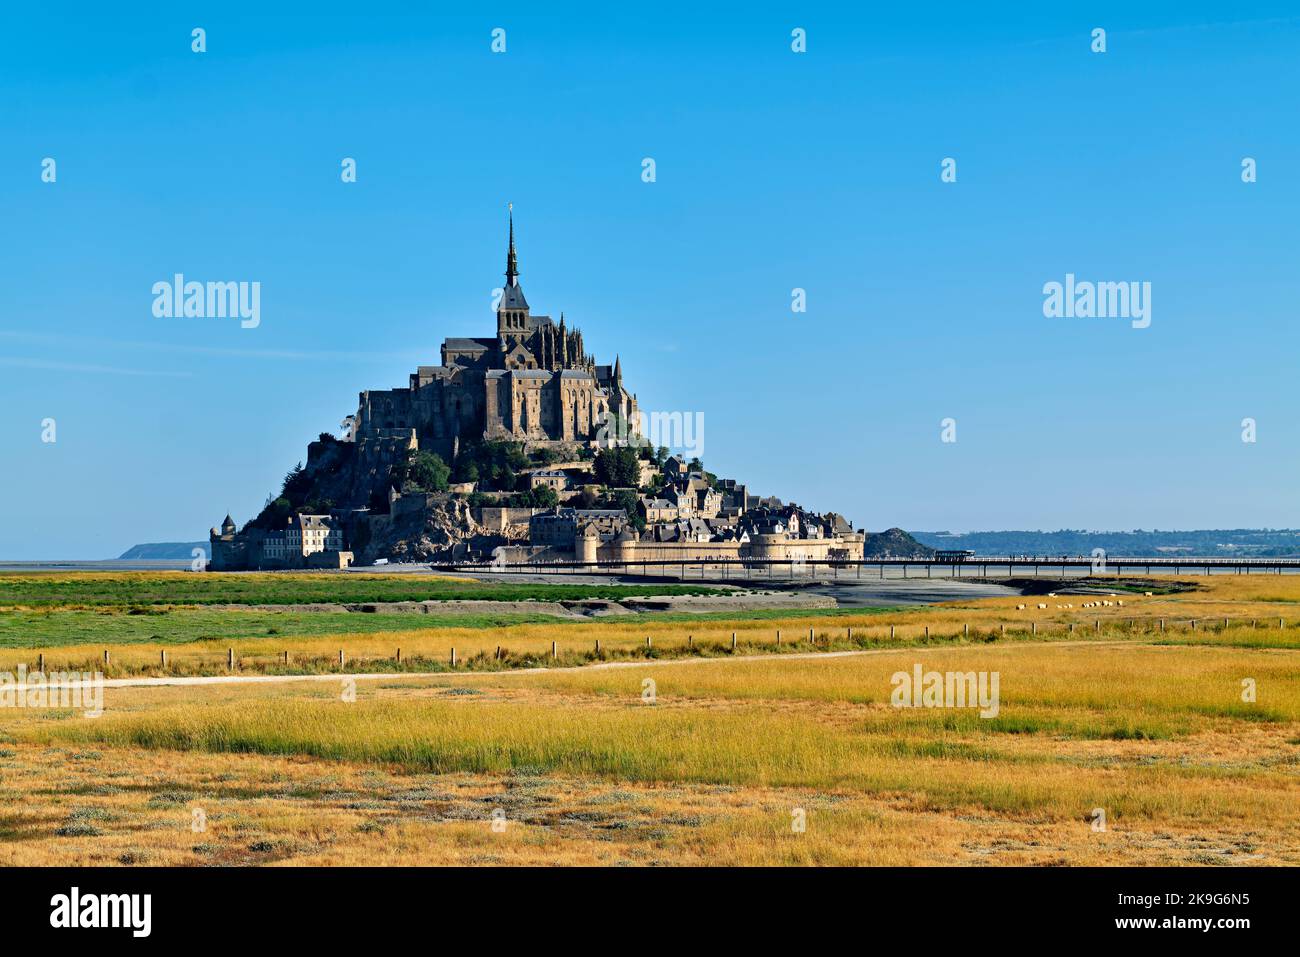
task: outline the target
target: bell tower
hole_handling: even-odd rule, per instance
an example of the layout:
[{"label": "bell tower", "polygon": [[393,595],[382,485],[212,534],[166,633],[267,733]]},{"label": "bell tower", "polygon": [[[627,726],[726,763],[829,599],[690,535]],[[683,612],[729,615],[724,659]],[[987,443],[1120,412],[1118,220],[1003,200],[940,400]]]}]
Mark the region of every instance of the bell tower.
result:
[{"label": "bell tower", "polygon": [[517,259],[513,231],[512,204],[509,204],[509,230],[506,277],[506,283],[497,310],[497,337],[503,344],[508,336],[519,338],[527,337],[529,330],[529,307],[518,281]]}]

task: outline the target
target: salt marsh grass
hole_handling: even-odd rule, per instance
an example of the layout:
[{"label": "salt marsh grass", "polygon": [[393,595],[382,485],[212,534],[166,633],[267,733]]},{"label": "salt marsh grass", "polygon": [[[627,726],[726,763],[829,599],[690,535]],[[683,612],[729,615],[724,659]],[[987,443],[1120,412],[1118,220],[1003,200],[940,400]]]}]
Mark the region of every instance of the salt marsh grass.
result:
[{"label": "salt marsh grass", "polygon": [[[993,599],[904,611],[673,620],[645,617],[314,635],[268,635],[234,640],[238,670],[272,671],[286,647],[304,670],[335,668],[337,650],[347,648],[348,668],[394,670],[400,645],[404,664],[439,663],[456,646],[458,672],[359,679],[351,702],[334,679],[257,685],[108,689],[105,716],[90,720],[71,710],[0,709],[0,864],[312,864],[940,864],[1300,864],[1300,649],[1288,606],[1298,595],[1292,580],[1224,578],[1182,594],[1124,597],[1124,607],[1016,609],[1027,600]],[[970,708],[893,708],[890,676],[917,663],[938,671],[1000,673],[1000,710],[987,720]],[[168,645],[183,670],[224,673],[227,640]],[[113,670],[150,674],[158,646],[130,642],[110,647]],[[206,811],[210,830],[197,838],[189,829],[192,804]],[[47,653],[99,657],[99,647],[50,648]],[[562,670],[501,668],[549,663],[552,641]],[[1104,807],[1109,829],[1094,831],[1089,814]],[[510,821],[501,834],[489,826],[495,808]],[[795,809],[807,815],[806,831],[790,828]]]}]

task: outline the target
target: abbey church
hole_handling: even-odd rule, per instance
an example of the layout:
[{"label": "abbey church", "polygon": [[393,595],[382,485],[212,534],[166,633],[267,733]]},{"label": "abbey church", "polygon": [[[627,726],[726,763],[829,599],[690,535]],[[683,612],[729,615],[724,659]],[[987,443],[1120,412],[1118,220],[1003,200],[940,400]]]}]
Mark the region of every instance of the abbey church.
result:
[{"label": "abbey church", "polygon": [[601,366],[585,351],[581,331],[567,327],[562,314],[557,325],[550,316],[533,314],[520,284],[511,213],[504,288],[496,312],[496,336],[489,338],[446,338],[441,347],[441,365],[419,367],[405,388],[362,391],[354,427],[354,439],[362,459],[390,459],[393,453],[416,447],[436,451],[450,462],[461,444],[478,439],[521,441],[530,449],[551,443],[571,446],[593,444],[610,418],[637,429],[636,397],[624,388],[620,361]]}]

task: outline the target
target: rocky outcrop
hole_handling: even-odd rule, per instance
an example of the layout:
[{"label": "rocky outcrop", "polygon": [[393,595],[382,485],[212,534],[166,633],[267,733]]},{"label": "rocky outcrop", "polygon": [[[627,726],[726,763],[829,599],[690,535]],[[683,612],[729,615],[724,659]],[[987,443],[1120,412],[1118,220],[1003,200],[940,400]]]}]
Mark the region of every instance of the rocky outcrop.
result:
[{"label": "rocky outcrop", "polygon": [[398,563],[445,561],[473,556],[487,556],[498,546],[519,543],[507,534],[489,530],[475,520],[472,509],[464,501],[444,495],[406,495],[396,501],[391,515],[360,517],[353,539],[358,564],[370,564],[381,558]]},{"label": "rocky outcrop", "polygon": [[888,558],[925,559],[934,558],[935,551],[919,542],[901,528],[895,527],[880,533],[866,533],[864,545],[864,559]]}]

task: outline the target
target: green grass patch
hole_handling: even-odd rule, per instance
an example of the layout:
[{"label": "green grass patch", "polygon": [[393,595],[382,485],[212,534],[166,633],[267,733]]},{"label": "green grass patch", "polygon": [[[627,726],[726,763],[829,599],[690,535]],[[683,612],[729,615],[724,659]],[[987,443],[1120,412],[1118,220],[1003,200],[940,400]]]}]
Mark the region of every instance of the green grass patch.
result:
[{"label": "green grass patch", "polygon": [[[371,613],[248,609],[209,609],[190,607],[149,606],[143,615],[138,609],[106,606],[93,610],[53,610],[0,612],[0,648],[49,648],[90,644],[149,644],[174,645],[213,640],[249,640],[274,637],[290,638],[456,628],[497,629],[526,624],[563,624],[578,628],[604,627],[627,620],[623,617],[570,620],[543,613],[482,613],[443,615],[427,615],[416,612]],[[827,609],[765,610],[693,613],[646,613],[646,623],[658,625],[690,622],[774,620],[796,618],[830,618],[881,612],[889,609]]]},{"label": "green grass patch", "polygon": [[355,574],[317,574],[313,575],[188,573],[127,575],[89,573],[76,575],[41,574],[0,576],[0,605],[16,606],[101,605],[160,605],[346,603],[471,600],[490,601],[564,601],[590,599],[617,600],[630,597],[723,594],[722,590],[697,585],[669,584],[643,585],[602,584],[498,583],[447,580],[416,575],[375,576]]},{"label": "green grass patch", "polygon": [[96,611],[55,610],[38,612],[0,612],[0,648],[48,648],[89,644],[182,644],[201,641],[359,634],[437,628],[467,628],[490,629],[522,624],[554,622],[558,619],[551,615],[517,613],[434,616],[415,613],[383,613],[319,612],[170,608],[158,614],[138,615],[117,608]]}]

